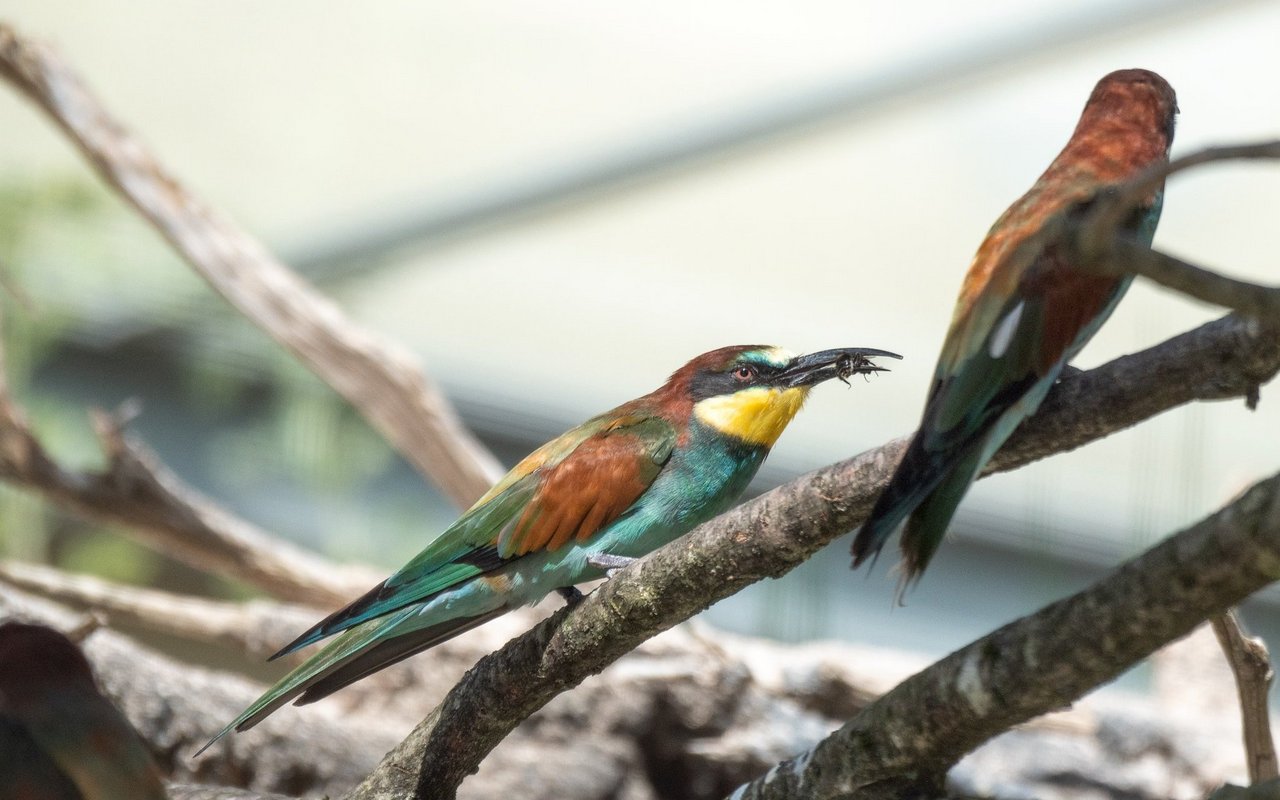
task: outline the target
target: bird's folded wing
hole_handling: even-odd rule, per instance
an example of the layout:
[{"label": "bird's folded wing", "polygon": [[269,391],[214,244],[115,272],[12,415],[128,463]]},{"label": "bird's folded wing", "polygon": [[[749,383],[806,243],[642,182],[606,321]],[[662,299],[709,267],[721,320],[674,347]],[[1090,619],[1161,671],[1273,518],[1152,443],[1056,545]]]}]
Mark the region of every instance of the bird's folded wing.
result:
[{"label": "bird's folded wing", "polygon": [[543,446],[521,462],[488,493],[404,567],[357,600],[314,626],[276,654],[280,656],[366,621],[419,602],[471,578],[493,571],[531,553],[557,550],[572,541],[583,541],[619,518],[651,484],[669,458],[676,441],[675,429],[662,418],[642,413],[614,413],[600,416]]}]

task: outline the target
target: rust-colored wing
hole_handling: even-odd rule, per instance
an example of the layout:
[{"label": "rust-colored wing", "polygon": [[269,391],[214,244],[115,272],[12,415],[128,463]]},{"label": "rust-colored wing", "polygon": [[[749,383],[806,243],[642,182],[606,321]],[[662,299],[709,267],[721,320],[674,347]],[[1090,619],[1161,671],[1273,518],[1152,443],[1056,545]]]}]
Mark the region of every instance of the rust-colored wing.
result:
[{"label": "rust-colored wing", "polygon": [[556,550],[571,541],[584,541],[615,520],[640,497],[653,481],[671,453],[677,435],[669,423],[654,417],[623,417],[614,421],[580,444],[565,458],[552,466],[545,466],[532,475],[540,484],[517,520],[500,533],[495,545],[502,558],[511,558],[542,550]]},{"label": "rust-colored wing", "polygon": [[572,541],[583,541],[613,522],[630,507],[651,484],[669,458],[678,436],[673,426],[663,418],[624,407],[597,417],[544,445],[513,468],[492,490],[396,573],[358,599],[313,626],[274,656],[278,657],[326,637],[426,599],[439,592],[505,566],[510,561],[538,551],[553,551]]}]

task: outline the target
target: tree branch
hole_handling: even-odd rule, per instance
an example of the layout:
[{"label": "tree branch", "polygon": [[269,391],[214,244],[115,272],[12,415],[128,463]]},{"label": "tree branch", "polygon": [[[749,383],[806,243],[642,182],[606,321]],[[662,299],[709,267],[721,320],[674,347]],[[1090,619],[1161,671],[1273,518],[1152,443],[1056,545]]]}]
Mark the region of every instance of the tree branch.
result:
[{"label": "tree branch", "polygon": [[294,800],[286,795],[270,794],[263,794],[253,791],[244,789],[185,784],[175,784],[167,787],[170,800]]},{"label": "tree branch", "polygon": [[47,47],[21,38],[13,28],[0,23],[0,75],[44,110],[80,149],[108,184],[121,193],[222,296],[349,401],[408,461],[437,484],[459,507],[468,507],[504,472],[498,462],[464,427],[450,403],[403,349],[354,324],[337,306],[271,256],[262,245],[187,190],[158,163],[145,147],[106,111],[74,73]]},{"label": "tree branch", "polygon": [[1192,264],[1134,241],[1116,237],[1110,245],[1111,255],[1100,263],[1110,264],[1113,273],[1130,272],[1199,300],[1273,322],[1280,322],[1280,287],[1267,287],[1228,277]]},{"label": "tree branch", "polygon": [[[552,698],[600,670],[649,637],[693,615],[755,581],[784,574],[838,536],[860,524],[899,459],[907,441],[903,438],[797,479],[727,513],[624,570],[576,606],[561,611],[481,661],[351,796],[351,800],[384,796],[451,797],[457,785],[516,724]],[[1251,395],[1280,368],[1280,336],[1233,316],[1210,323],[1143,352],[1063,380],[1041,408],[994,458],[987,471],[1012,469],[1053,453],[1069,450],[1178,405],[1192,401]]]},{"label": "tree branch", "polygon": [[1162,645],[1191,631],[1206,617],[1220,612],[1280,577],[1280,474],[1253,486],[1241,498],[1200,523],[1154,547],[1089,588],[1008,625],[951,654],[898,686],[811,750],[792,759],[733,793],[735,800],[773,800],[777,798],[903,798],[940,790],[947,770],[969,751],[1010,727],[1060,707],[1119,674]]},{"label": "tree branch", "polygon": [[[486,760],[479,774],[462,788],[464,800],[519,796],[534,800],[612,800],[650,797],[674,775],[695,775],[705,797],[710,787],[730,788],[817,740],[835,724],[827,719],[835,708],[851,713],[849,701],[865,706],[871,687],[889,687],[911,672],[912,659],[870,658],[867,650],[850,644],[801,648],[691,628],[646,642],[608,674],[555,703],[509,737]],[[255,690],[238,677],[175,665],[108,629],[91,635],[87,648],[100,679],[153,744],[159,759],[177,771],[172,779],[229,782],[277,792],[336,795],[372,770],[378,758],[416,723],[405,712],[437,702],[468,667],[521,627],[514,623],[472,631],[466,648],[444,647],[380,673],[324,703],[329,709],[287,710],[282,730],[297,729],[293,736],[270,730],[224,740],[207,756],[191,761],[189,741],[200,731],[216,730],[231,712],[227,698],[251,698]],[[64,629],[80,617],[0,583],[0,619],[15,612]],[[74,579],[43,569],[31,586],[54,589],[78,603]],[[368,747],[337,754],[326,747],[362,733]],[[1093,727],[1073,731],[1082,742],[1093,740]],[[1163,743],[1169,734],[1159,728],[1150,734]],[[414,668],[418,682],[407,683],[407,668]],[[236,792],[231,797],[253,798],[252,792]],[[1086,759],[1082,771],[1099,766]]]},{"label": "tree branch", "polygon": [[1113,202],[1105,205],[1094,212],[1093,222],[1113,232],[1118,229],[1121,220],[1156,191],[1162,188],[1166,178],[1180,172],[1205,164],[1233,160],[1280,160],[1280,139],[1260,142],[1206,148],[1147,168],[1141,175],[1125,183],[1115,194]]},{"label": "tree branch", "polygon": [[[1280,140],[1259,143],[1210,148],[1150,168],[1136,178],[1101,196],[1081,221],[1064,223],[1069,231],[1068,246],[1073,252],[1072,263],[1109,275],[1136,274],[1197,299],[1280,324],[1280,287],[1267,287],[1230,278],[1185,262],[1120,235],[1122,223],[1156,191],[1160,190],[1168,176],[1193,167],[1218,161],[1248,159],[1280,159]],[[1038,247],[1063,233],[1062,229],[1050,229],[1035,239]]]},{"label": "tree branch", "polygon": [[353,566],[339,566],[315,554],[277,538],[227,512],[180,481],[139,441],[121,431],[119,418],[96,412],[93,420],[108,459],[107,468],[94,472],[71,471],[57,464],[32,433],[22,410],[14,401],[0,375],[0,479],[36,491],[50,501],[92,519],[123,525],[126,531],[155,549],[200,569],[238,578],[276,597],[325,607],[343,603],[379,579],[370,569]]},{"label": "tree branch", "polygon": [[1270,724],[1268,694],[1274,675],[1265,643],[1260,639],[1247,636],[1234,609],[1212,620],[1212,627],[1235,677],[1241,710],[1242,730],[1251,785],[1280,777]]},{"label": "tree branch", "polygon": [[224,646],[252,657],[266,658],[315,621],[314,609],[261,600],[231,603],[112,583],[90,575],[73,575],[48,566],[9,561],[0,563],[0,583],[63,604],[104,614],[111,624],[124,624],[188,640]]},{"label": "tree branch", "polygon": [[[251,659],[265,659],[315,621],[317,614],[313,609],[265,600],[242,602],[220,601],[113,583],[93,576],[70,574],[52,567],[10,561],[0,563],[0,589],[6,586],[88,613],[85,623],[117,625],[222,647]],[[413,659],[383,670],[344,691],[334,699],[332,705],[408,729],[422,717],[410,709],[428,708],[437,703],[471,665],[512,637],[535,624],[541,616],[533,609],[513,613],[504,619],[433,648],[429,657]],[[310,654],[297,653],[284,657],[284,663],[299,663]]]}]

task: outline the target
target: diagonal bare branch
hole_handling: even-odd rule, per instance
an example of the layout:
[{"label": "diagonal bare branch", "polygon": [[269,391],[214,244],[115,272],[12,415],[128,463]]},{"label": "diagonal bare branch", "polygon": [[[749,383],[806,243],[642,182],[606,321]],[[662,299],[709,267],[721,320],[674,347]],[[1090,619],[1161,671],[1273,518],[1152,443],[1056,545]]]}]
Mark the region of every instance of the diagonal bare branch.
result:
[{"label": "diagonal bare branch", "polygon": [[1128,271],[1199,300],[1238,311],[1251,316],[1280,322],[1280,287],[1267,287],[1236,279],[1202,268],[1136,242],[1118,238],[1109,245],[1111,253],[1106,261],[1114,272]]},{"label": "diagonal bare branch", "polygon": [[91,162],[104,180],[137,208],[216,291],[346,398],[409,462],[438,485],[460,507],[470,506],[503,472],[498,462],[464,427],[450,403],[404,349],[355,324],[334,304],[269,254],[260,243],[186,189],[99,102],[50,48],[21,37],[12,27],[0,23],[0,75],[45,111]]},{"label": "diagonal bare branch", "polygon": [[0,376],[0,479],[35,491],[61,507],[95,520],[123,525],[127,533],[162,552],[200,569],[239,579],[281,599],[321,606],[339,605],[379,579],[373,571],[357,566],[341,566],[267,533],[224,510],[179,480],[140,441],[122,432],[111,415],[95,414],[95,423],[109,463],[102,471],[74,471],[60,466],[35,437],[22,410],[10,396]]},{"label": "diagonal bare branch", "polygon": [[[554,697],[597,672],[645,640],[762,578],[780,576],[862,521],[908,442],[903,438],[795,480],[729,512],[626,569],[572,609],[564,609],[480,662],[349,799],[354,800],[385,796],[451,798],[458,784],[515,725]],[[988,471],[1009,470],[1054,453],[1067,451],[1186,402],[1248,396],[1280,370],[1280,335],[1234,316],[1210,323],[1143,352],[1062,380],[1041,408],[994,458]]]}]

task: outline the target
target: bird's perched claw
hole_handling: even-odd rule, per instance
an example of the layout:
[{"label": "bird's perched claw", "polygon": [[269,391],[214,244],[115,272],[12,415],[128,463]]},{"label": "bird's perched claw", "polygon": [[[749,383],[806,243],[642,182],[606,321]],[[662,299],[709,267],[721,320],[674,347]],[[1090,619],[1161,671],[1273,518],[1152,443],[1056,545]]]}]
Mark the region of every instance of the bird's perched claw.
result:
[{"label": "bird's perched claw", "polygon": [[601,553],[588,556],[587,563],[594,567],[605,570],[606,577],[612,579],[619,570],[628,566],[637,560],[634,558]]},{"label": "bird's perched claw", "polygon": [[562,598],[568,606],[575,605],[584,598],[584,594],[575,586],[566,586],[564,587],[559,587],[555,590]]}]

